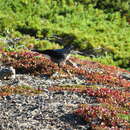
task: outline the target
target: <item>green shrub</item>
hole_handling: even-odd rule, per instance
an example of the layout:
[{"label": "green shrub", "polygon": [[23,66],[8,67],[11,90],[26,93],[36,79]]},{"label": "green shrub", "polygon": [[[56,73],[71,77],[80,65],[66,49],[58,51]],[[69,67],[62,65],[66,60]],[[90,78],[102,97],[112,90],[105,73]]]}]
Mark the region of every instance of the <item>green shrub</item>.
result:
[{"label": "green shrub", "polygon": [[[130,52],[129,54],[130,46],[130,26],[127,21],[126,16],[122,16],[121,12],[125,10],[128,11],[128,6],[129,0],[124,1],[120,0],[121,1],[103,0],[105,1],[95,0],[96,1],[90,0],[63,0],[59,1],[55,0],[47,0],[49,1],[43,0],[9,0],[11,1],[4,0],[0,0],[0,34],[2,37],[7,36],[8,32],[11,37],[23,37],[27,40],[28,41],[22,41],[18,44],[23,44],[28,46],[33,43],[35,48],[39,48],[43,49],[60,47],[56,44],[64,45],[69,43],[69,44],[73,43],[78,50],[85,51],[92,51],[96,48],[103,48],[104,52],[102,53],[102,57],[96,57],[97,61],[99,59],[105,63],[111,63],[116,65],[122,67],[128,68],[130,63]],[[28,36],[33,37],[30,44],[30,40],[24,37]],[[103,55],[107,53],[107,60],[106,55]],[[110,61],[108,60],[110,57]]]}]

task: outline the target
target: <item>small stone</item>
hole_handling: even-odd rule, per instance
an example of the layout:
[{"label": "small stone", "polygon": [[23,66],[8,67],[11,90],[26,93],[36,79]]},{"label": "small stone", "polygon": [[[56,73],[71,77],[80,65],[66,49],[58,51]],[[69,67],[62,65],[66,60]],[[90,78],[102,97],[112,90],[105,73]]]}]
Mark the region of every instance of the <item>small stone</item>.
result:
[{"label": "small stone", "polygon": [[127,80],[130,80],[130,74],[126,73],[123,73],[119,76],[123,76],[121,77]]},{"label": "small stone", "polygon": [[11,96],[6,96],[7,101],[8,100],[11,100]]},{"label": "small stone", "polygon": [[0,70],[0,80],[9,79],[15,79],[16,74],[15,69],[11,66],[9,67],[1,67]]}]

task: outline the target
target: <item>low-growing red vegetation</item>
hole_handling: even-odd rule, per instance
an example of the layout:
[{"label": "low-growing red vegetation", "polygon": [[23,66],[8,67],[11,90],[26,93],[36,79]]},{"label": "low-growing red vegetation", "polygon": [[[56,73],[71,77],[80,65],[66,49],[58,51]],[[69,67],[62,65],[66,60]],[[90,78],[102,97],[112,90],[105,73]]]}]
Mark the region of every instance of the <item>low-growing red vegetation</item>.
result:
[{"label": "low-growing red vegetation", "polygon": [[50,88],[49,89],[49,90],[54,91],[71,91],[75,92],[84,93],[87,95],[85,96],[94,97],[97,101],[98,105],[90,105],[84,104],[80,105],[78,109],[74,112],[77,114],[83,117],[88,124],[89,122],[90,128],[91,126],[94,130],[97,127],[101,129],[106,128],[121,128],[125,127],[128,128],[130,124],[125,120],[124,120],[118,116],[122,114],[126,115],[129,114],[129,110],[130,106],[129,103],[130,93],[128,92],[118,90],[114,90],[109,88],[101,88],[94,86],[95,87],[91,86],[54,86]]},{"label": "low-growing red vegetation", "polygon": [[105,107],[101,106],[93,106],[85,105],[81,105],[79,109],[77,111],[76,109],[76,114],[83,116],[83,117],[85,120],[85,121],[89,123],[92,129],[95,129],[97,126],[101,128],[112,128],[116,129],[117,127],[117,129],[122,128],[127,128],[129,127],[129,123],[126,121],[120,118],[119,115],[118,111],[109,109]]},{"label": "low-growing red vegetation", "polygon": [[87,83],[96,84],[114,87],[130,87],[130,82],[129,82],[121,77],[120,73],[126,72],[125,70],[114,67],[103,65],[99,63],[87,61],[80,60],[77,58],[71,58],[72,61],[76,63],[81,65],[81,67],[76,68],[72,66],[68,65],[65,65],[60,68],[54,63],[50,60],[45,57],[33,52],[28,51],[28,52],[23,51],[21,52],[7,52],[1,51],[1,52],[4,56],[1,60],[4,64],[8,64],[13,66],[16,70],[16,72],[23,73],[27,73],[36,75],[39,74],[44,74],[51,75],[56,72],[65,73],[67,73],[63,70],[67,70],[74,75],[83,75],[85,78]]},{"label": "low-growing red vegetation", "polygon": [[23,73],[36,75],[41,74],[45,74],[50,75],[57,71],[59,71],[59,70],[58,66],[54,64],[49,60],[46,58],[41,56],[37,53],[27,52],[3,52],[4,58],[1,59],[1,60],[5,65],[9,65],[13,66],[16,70],[17,73]]},{"label": "low-growing red vegetation", "polygon": [[[83,117],[89,124],[92,129],[111,129],[109,128],[118,129],[124,129],[130,127],[130,125],[127,120],[122,119],[120,116],[122,114],[126,115],[126,116],[130,114],[130,101],[129,103],[130,95],[129,91],[130,85],[130,81],[127,80],[122,77],[122,73],[126,73],[130,74],[128,71],[112,66],[105,65],[95,62],[80,60],[76,58],[71,57],[71,60],[76,63],[79,64],[79,67],[75,67],[67,64],[59,68],[57,64],[54,63],[48,59],[43,56],[41,56],[37,53],[31,52],[9,52],[1,51],[3,58],[0,59],[3,63],[4,64],[8,64],[13,66],[16,70],[16,72],[21,73],[26,73],[36,75],[40,74],[44,74],[51,75],[56,72],[68,74],[67,73],[68,70],[71,75],[72,76],[78,76],[82,75],[84,79],[86,84],[89,84],[89,86],[85,85],[77,86],[54,86],[50,88],[49,89],[49,90],[58,91],[71,91],[75,92],[84,93],[88,96],[91,97],[95,97],[96,101],[97,101],[98,105],[93,106],[93,104],[89,105],[88,104],[84,104],[80,105],[78,109],[74,112],[77,114]],[[68,75],[68,79],[69,77],[70,75]]]}]

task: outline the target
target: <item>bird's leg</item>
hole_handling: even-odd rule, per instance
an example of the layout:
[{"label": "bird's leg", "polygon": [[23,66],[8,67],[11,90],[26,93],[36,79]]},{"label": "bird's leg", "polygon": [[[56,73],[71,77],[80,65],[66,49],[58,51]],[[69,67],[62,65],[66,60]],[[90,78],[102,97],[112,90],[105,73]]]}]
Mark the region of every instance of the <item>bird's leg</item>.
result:
[{"label": "bird's leg", "polygon": [[54,73],[50,76],[52,77],[55,78],[53,77],[58,77],[59,75],[59,73],[57,72]]},{"label": "bird's leg", "polygon": [[68,69],[67,71],[67,67],[66,69],[64,65],[65,65],[65,61],[61,63],[58,63],[59,71],[58,73],[58,71],[54,73],[53,73],[51,77],[53,78],[58,77],[66,77],[68,75],[64,75],[62,72],[68,73],[71,77],[71,73],[70,73]]},{"label": "bird's leg", "polygon": [[62,66],[64,67],[62,67],[64,72],[68,72],[66,73],[71,76],[71,73],[70,72],[65,66],[67,60],[66,59],[63,63],[62,61]]},{"label": "bird's leg", "polygon": [[59,71],[53,73],[53,74],[50,76],[54,78],[55,77],[59,77],[60,76],[61,68],[60,62],[59,64],[58,62]]},{"label": "bird's leg", "polygon": [[78,68],[77,64],[71,61],[72,60],[67,60],[68,64],[73,66],[74,67]]},{"label": "bird's leg", "polygon": [[[65,61],[64,64],[67,62],[68,64],[76,68],[78,68],[77,64],[68,59],[68,60]],[[71,77],[72,75],[68,69],[64,70],[66,69],[62,69],[69,74]]]}]

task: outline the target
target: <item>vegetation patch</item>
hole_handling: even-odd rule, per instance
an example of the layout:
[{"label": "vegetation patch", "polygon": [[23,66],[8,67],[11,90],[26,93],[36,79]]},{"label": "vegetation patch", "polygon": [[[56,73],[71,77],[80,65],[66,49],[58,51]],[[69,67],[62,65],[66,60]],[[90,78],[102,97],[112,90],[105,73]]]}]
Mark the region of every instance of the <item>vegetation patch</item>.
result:
[{"label": "vegetation patch", "polygon": [[79,86],[75,85],[77,86],[66,85],[68,86],[54,86],[50,88],[49,89],[49,90],[54,91],[70,91],[78,93],[85,94],[91,98],[94,97],[96,100],[98,104],[99,105],[87,104],[80,104],[78,109],[75,112],[75,114],[79,115],[84,118],[85,121],[89,124],[92,129],[96,129],[98,128],[102,129],[117,128],[128,128],[130,124],[129,116],[128,115],[130,114],[129,111],[129,106],[130,108],[129,101],[130,96],[129,92],[124,91],[120,90],[115,90],[107,88],[103,88],[94,86],[87,86],[83,85]]},{"label": "vegetation patch", "polygon": [[[67,74],[69,70],[70,76],[68,73],[68,78],[75,76],[82,76],[82,77],[85,81],[84,85],[73,85],[53,86],[48,90],[53,91],[70,91],[82,94],[84,94],[89,97],[95,99],[98,105],[90,104],[91,103],[85,104],[79,104],[79,107],[74,113],[79,115],[83,117],[86,122],[89,123],[92,129],[101,128],[128,128],[130,120],[129,119],[127,115],[129,115],[129,109],[130,105],[129,103],[130,93],[129,95],[130,81],[128,80],[123,78],[122,73],[129,73],[128,71],[112,66],[104,65],[100,63],[86,60],[82,60],[75,57],[71,57],[70,59],[78,65],[78,67],[74,67],[74,66],[68,64],[64,65],[59,68],[58,65],[47,59],[42,55],[29,51],[21,51],[13,52],[1,50],[1,62],[6,65],[10,65],[14,67],[16,70],[16,72],[30,74],[34,75],[45,74],[50,75],[50,76],[56,72],[59,72],[59,74]],[[13,87],[7,86],[9,87],[3,87],[3,91],[1,92],[1,96],[7,95],[18,94],[28,94],[26,95],[41,93],[41,90],[37,90],[24,87]],[[58,77],[59,79],[62,77]]]},{"label": "vegetation patch", "polygon": [[[45,49],[48,48],[57,48],[58,44],[62,46],[68,44],[73,44],[77,50],[83,51],[85,55],[90,54],[94,54],[93,60],[98,61],[105,64],[114,65],[124,68],[129,69],[130,63],[130,52],[129,54],[130,46],[130,37],[129,39],[130,31],[130,26],[129,22],[130,18],[129,13],[129,4],[130,4],[129,0],[124,0],[126,1],[120,0],[121,1],[113,0],[103,0],[105,1],[98,0],[92,1],[94,0],[70,0],[72,1],[64,0],[58,1],[51,0],[45,1],[47,0],[18,0],[20,1],[14,0],[7,1],[5,0],[0,0],[0,36],[3,40],[3,38],[13,38],[20,37],[27,40],[23,40],[18,43],[24,45],[25,43],[26,47],[33,44],[35,48]],[[31,38],[32,43],[29,42]],[[29,36],[30,38],[25,38]]]},{"label": "vegetation patch", "polygon": [[[57,72],[60,74],[65,74],[67,78],[75,76],[80,77],[86,81],[83,85],[54,86],[48,90],[55,91],[70,91],[82,94],[85,94],[91,98],[94,97],[99,105],[91,104],[79,104],[79,108],[74,113],[82,116],[87,123],[90,124],[91,129],[129,129],[130,125],[130,95],[129,91],[130,87],[130,81],[122,75],[126,73],[130,74],[129,70],[130,70],[130,13],[130,0],[121,0],[79,0],[34,0],[0,0],[0,61],[4,65],[8,65],[12,66],[16,69],[16,73],[36,75],[41,75],[41,74],[50,76]],[[67,64],[60,67],[44,56],[24,49],[26,48],[33,49],[31,48],[40,49],[56,49],[67,44],[73,44],[76,50],[81,51],[85,56],[91,56],[84,60],[84,56],[70,57],[73,62],[77,64],[77,67]],[[42,93],[42,91],[25,86],[5,86],[0,88],[0,96],[6,96],[14,94],[30,95]],[[9,41],[16,38],[22,39],[16,43]],[[60,76],[56,78],[61,78]],[[79,57],[83,59],[79,59]]]},{"label": "vegetation patch", "polygon": [[16,69],[16,73],[29,74],[37,75],[40,74],[50,75],[59,70],[58,66],[53,63],[49,60],[43,56],[41,56],[37,53],[27,52],[23,51],[21,52],[3,52],[4,57],[2,58],[1,59],[2,63],[6,65],[10,65],[14,67]]},{"label": "vegetation patch", "polygon": [[53,62],[42,55],[40,55],[37,53],[32,52],[28,51],[27,52],[23,51],[17,52],[11,52],[1,51],[2,55],[3,55],[1,59],[0,60],[3,64],[13,66],[16,70],[17,73],[23,73],[35,75],[39,75],[41,74],[50,76],[56,72],[58,72],[62,74],[65,74],[69,76],[69,72],[70,73],[73,74],[70,76],[75,76],[82,75],[86,81],[86,83],[94,84],[99,85],[103,85],[111,87],[125,87],[127,90],[129,86],[130,88],[130,82],[125,79],[120,75],[125,72],[126,72],[130,73],[128,71],[112,66],[103,65],[99,63],[95,62],[80,60],[77,58],[73,58],[72,56],[71,60],[75,63],[80,65],[80,67],[77,67],[77,68],[71,65],[64,65],[59,68],[57,64],[53,63]]},{"label": "vegetation patch", "polygon": [[126,129],[129,128],[129,123],[125,120],[121,119],[118,115],[120,113],[115,110],[111,110],[105,107],[99,106],[93,106],[85,105],[81,105],[81,106],[77,111],[76,109],[76,114],[83,116],[83,117],[86,121],[86,122],[90,123],[92,129],[108,129],[112,128],[117,129],[122,128]]},{"label": "vegetation patch", "polygon": [[44,91],[39,89],[38,89],[30,87],[31,86],[2,86],[0,89],[0,96],[9,96],[15,94],[26,95],[28,96],[33,95],[40,94]]}]

